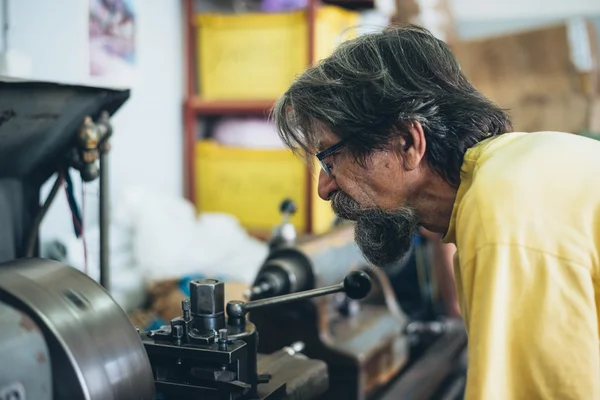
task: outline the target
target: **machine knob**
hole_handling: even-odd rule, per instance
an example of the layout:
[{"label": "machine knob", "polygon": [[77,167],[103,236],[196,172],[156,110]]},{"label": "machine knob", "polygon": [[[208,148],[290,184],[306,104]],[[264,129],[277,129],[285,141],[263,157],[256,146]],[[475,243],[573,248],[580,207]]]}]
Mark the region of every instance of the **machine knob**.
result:
[{"label": "machine knob", "polygon": [[372,286],[370,276],[363,271],[352,271],[344,278],[343,282],[339,284],[311,290],[258,300],[245,303],[241,301],[229,301],[226,308],[229,324],[239,326],[243,325],[246,313],[253,309],[283,304],[329,294],[345,292],[347,296],[353,299],[360,299],[366,297],[370,291]]},{"label": "machine knob", "polygon": [[368,275],[363,271],[353,271],[344,278],[343,284],[344,290],[347,297],[354,300],[363,298],[367,296],[371,290],[372,286],[371,280]]},{"label": "machine knob", "polygon": [[287,214],[291,215],[295,213],[297,209],[296,204],[290,199],[284,199],[280,205],[280,211],[283,215]]}]

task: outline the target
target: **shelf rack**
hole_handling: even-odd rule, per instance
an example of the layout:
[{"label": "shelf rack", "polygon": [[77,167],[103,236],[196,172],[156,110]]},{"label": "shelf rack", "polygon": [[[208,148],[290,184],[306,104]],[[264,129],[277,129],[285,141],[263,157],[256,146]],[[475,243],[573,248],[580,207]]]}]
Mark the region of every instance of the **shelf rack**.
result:
[{"label": "shelf rack", "polygon": [[[196,94],[197,78],[195,65],[196,61],[195,9],[194,5],[197,0],[182,0],[184,4],[184,11],[185,75],[186,79],[185,92],[185,100],[183,106],[183,127],[184,131],[183,154],[184,197],[196,205],[195,148],[198,119],[201,117],[235,115],[267,116],[276,99],[266,100],[206,101]],[[373,7],[374,0],[331,0],[327,1],[313,0],[308,0],[306,11],[308,38],[308,59],[309,65],[314,62],[315,46],[315,22],[317,6],[322,2],[337,5],[348,8],[359,8]],[[311,201],[307,201],[307,228],[308,232],[312,231],[311,217],[312,213]],[[312,191],[313,187],[310,174],[307,174],[307,193],[308,199],[312,198]]]}]

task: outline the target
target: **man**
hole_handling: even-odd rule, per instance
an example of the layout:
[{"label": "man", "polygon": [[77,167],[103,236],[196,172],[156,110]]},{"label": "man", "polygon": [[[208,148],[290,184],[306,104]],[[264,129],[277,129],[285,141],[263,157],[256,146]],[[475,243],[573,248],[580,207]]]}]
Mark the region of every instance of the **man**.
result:
[{"label": "man", "polygon": [[371,263],[383,267],[400,258],[410,246],[412,234],[419,226],[444,236],[444,242],[456,244],[455,274],[462,314],[469,336],[469,369],[465,397],[469,399],[600,399],[600,364],[598,334],[598,274],[600,267],[600,187],[596,177],[600,169],[600,142],[570,134],[551,132],[527,133],[513,132],[508,114],[477,91],[463,75],[450,49],[424,29],[408,26],[359,37],[340,46],[334,54],[303,73],[277,103],[272,113],[281,137],[291,147],[316,156],[322,163],[318,194],[331,202],[334,211],[342,218],[356,221],[356,242]]},{"label": "man", "polygon": [[411,251],[407,252],[399,262],[384,270],[389,280],[400,306],[409,318],[416,320],[426,320],[444,315],[452,317],[460,317],[460,312],[454,283],[453,270],[453,257],[455,250],[454,245],[442,243],[440,235],[421,229],[413,235]]},{"label": "man", "polygon": [[443,305],[445,314],[451,317],[460,317],[460,308],[457,296],[453,271],[453,258],[457,248],[451,243],[443,243],[441,235],[433,233],[421,228],[419,231],[420,236],[426,239],[431,255],[431,262],[433,266],[433,277],[435,280],[439,295]]}]

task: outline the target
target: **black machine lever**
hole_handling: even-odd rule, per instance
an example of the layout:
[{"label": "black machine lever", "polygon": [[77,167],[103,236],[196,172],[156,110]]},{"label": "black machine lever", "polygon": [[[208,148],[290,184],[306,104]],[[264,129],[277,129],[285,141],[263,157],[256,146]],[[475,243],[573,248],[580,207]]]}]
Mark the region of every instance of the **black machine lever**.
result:
[{"label": "black machine lever", "polygon": [[343,282],[339,284],[316,289],[253,301],[246,303],[242,301],[234,300],[227,303],[226,309],[229,325],[243,325],[244,323],[246,314],[253,309],[282,304],[315,297],[325,295],[341,292],[345,292],[348,297],[352,299],[361,299],[367,296],[371,289],[372,285],[370,277],[363,271],[351,271],[345,278]]}]

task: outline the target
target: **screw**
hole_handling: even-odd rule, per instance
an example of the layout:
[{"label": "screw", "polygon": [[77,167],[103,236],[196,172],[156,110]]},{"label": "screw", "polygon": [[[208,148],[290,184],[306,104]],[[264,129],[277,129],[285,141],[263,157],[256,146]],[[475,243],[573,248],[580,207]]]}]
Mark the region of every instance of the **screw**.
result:
[{"label": "screw", "polygon": [[220,329],[218,332],[219,342],[227,342],[228,340],[228,333],[227,329]]},{"label": "screw", "polygon": [[184,337],[183,336],[183,330],[181,325],[176,325],[174,328],[174,336],[178,338]]},{"label": "screw", "polygon": [[191,304],[189,299],[184,299],[182,302],[183,317],[185,321],[189,321],[191,318]]},{"label": "screw", "polygon": [[183,335],[183,327],[180,325],[176,325],[175,327],[174,325],[174,330],[173,334],[176,344],[181,344],[181,342]]},{"label": "screw", "polygon": [[222,350],[227,350],[228,346],[228,333],[227,329],[220,329],[218,332],[219,349]]}]

